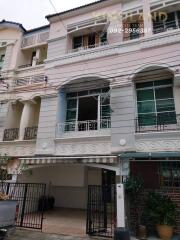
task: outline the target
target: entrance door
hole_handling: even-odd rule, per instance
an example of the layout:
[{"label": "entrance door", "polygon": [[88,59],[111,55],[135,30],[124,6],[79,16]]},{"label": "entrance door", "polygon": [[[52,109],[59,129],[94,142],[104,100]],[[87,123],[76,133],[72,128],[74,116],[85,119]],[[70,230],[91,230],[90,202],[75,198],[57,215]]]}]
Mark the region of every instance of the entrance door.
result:
[{"label": "entrance door", "polygon": [[107,237],[113,237],[116,224],[116,185],[104,185],[100,186],[90,185],[88,187],[88,193],[87,214],[87,218],[86,233],[90,235],[96,236]]}]

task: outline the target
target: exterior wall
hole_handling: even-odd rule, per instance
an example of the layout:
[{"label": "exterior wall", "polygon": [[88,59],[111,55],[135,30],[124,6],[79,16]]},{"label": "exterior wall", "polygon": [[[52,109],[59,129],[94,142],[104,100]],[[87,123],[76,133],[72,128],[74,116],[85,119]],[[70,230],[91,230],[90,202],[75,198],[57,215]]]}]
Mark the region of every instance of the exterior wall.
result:
[{"label": "exterior wall", "polygon": [[51,96],[48,98],[42,98],[41,101],[41,107],[39,119],[39,124],[37,142],[36,149],[36,153],[39,154],[53,154],[54,152],[54,142],[56,125],[56,121],[57,115],[56,117],[57,107],[57,96]]},{"label": "exterior wall", "polygon": [[133,90],[132,85],[128,85],[130,86],[125,86],[114,88],[112,89],[111,96],[111,106],[113,113],[112,111],[111,122],[111,136],[112,152],[114,152],[118,153],[122,151],[133,151],[135,146],[134,145],[134,135],[135,121],[134,123],[135,113],[134,105]]},{"label": "exterior wall", "polygon": [[5,59],[3,69],[5,70],[10,69],[14,69],[16,66],[17,62],[17,58],[19,51],[21,43],[22,36],[22,32],[19,30],[14,29],[10,28],[11,29],[4,29],[0,30],[1,41],[7,41],[8,43],[8,45],[6,49]]}]

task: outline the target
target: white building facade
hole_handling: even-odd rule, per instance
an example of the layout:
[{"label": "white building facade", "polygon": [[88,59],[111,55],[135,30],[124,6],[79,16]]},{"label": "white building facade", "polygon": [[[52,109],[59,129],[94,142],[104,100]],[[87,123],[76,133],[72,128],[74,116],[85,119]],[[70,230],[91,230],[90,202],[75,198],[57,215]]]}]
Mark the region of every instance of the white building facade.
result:
[{"label": "white building facade", "polygon": [[[87,209],[87,191],[88,185],[109,185],[123,182],[130,173],[136,174],[140,172],[144,179],[147,188],[175,187],[178,193],[179,189],[180,127],[180,64],[179,52],[180,42],[180,5],[178,1],[158,0],[141,0],[137,1],[111,0],[104,0],[64,12],[48,16],[49,25],[28,31],[20,24],[4,21],[0,22],[0,61],[1,71],[0,150],[1,154],[6,154],[17,162],[25,163],[32,168],[31,174],[27,173],[20,177],[18,181],[41,182],[48,184],[56,200],[55,207],[78,208]],[[167,176],[164,172],[165,166],[171,173]],[[178,221],[176,232],[180,231],[180,225]],[[167,178],[170,185],[166,185]]]}]

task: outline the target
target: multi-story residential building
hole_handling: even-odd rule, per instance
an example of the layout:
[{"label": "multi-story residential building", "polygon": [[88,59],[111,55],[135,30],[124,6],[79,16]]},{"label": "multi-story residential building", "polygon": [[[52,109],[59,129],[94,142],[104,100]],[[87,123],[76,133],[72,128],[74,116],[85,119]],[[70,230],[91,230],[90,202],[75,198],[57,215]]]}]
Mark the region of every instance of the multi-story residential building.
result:
[{"label": "multi-story residential building", "polygon": [[[11,156],[16,164],[20,162],[25,163],[32,168],[31,174],[27,173],[22,175],[18,180],[22,182],[46,183],[55,199],[55,207],[76,208],[85,209],[88,203],[94,200],[97,205],[95,210],[99,217],[88,215],[90,222],[88,226],[89,233],[99,234],[106,229],[110,236],[115,225],[114,220],[102,224],[102,209],[98,201],[103,202],[103,193],[94,190],[90,200],[91,189],[87,192],[88,185],[111,185],[122,182],[129,175],[140,175],[144,180],[145,188],[167,193],[178,204],[180,204],[180,108],[179,102],[180,96],[180,61],[179,57],[180,37],[180,6],[179,1],[159,0],[103,0],[67,11],[47,16],[50,25],[26,31],[21,24],[4,21],[0,22],[0,37],[1,93],[0,97],[1,103],[0,152]],[[180,232],[180,219],[177,218],[176,232]],[[107,200],[112,203],[112,197]],[[113,192],[111,188],[108,195]],[[121,219],[122,226],[125,221]]]}]

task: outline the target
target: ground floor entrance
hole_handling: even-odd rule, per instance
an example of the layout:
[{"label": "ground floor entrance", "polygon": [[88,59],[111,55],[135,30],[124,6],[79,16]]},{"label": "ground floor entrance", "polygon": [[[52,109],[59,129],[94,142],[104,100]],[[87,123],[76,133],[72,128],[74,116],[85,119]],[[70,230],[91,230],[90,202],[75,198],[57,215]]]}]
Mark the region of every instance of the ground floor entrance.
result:
[{"label": "ground floor entrance", "polygon": [[[39,166],[33,167],[28,171],[19,177],[18,181],[23,183],[27,181],[31,183],[42,183],[46,184],[46,193],[39,196],[38,208],[41,208],[42,202],[44,201],[50,201],[51,203],[46,204],[43,216],[42,227],[42,231],[46,233],[51,233],[69,235],[83,237],[88,234],[96,236],[113,237],[116,220],[116,194],[115,189],[116,173],[114,170],[108,169],[108,165],[102,166],[99,168],[92,164],[57,164],[59,165]],[[110,169],[114,167],[109,165]],[[27,214],[33,214],[32,212]]]}]

